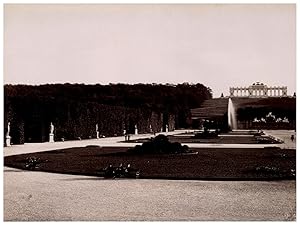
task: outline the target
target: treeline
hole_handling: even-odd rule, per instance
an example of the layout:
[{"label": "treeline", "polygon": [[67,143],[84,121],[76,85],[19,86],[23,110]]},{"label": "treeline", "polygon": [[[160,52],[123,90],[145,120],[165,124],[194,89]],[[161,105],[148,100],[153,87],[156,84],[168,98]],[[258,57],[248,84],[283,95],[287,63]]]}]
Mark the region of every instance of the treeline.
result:
[{"label": "treeline", "polygon": [[128,84],[116,84],[102,85],[98,84],[94,85],[74,84],[64,83],[66,84],[50,84],[34,86],[30,85],[5,85],[4,89],[6,97],[47,98],[59,100],[78,100],[88,102],[96,102],[102,104],[131,107],[149,107],[161,110],[169,110],[173,112],[179,111],[181,109],[188,109],[198,107],[206,99],[210,99],[212,96],[211,89],[201,84],[192,84],[186,83],[174,85],[168,84],[136,84],[132,85]]},{"label": "treeline", "polygon": [[150,132],[149,125],[156,132],[168,125],[169,129],[180,128],[184,128],[189,126],[190,109],[199,107],[203,101],[212,97],[212,94],[210,89],[201,84],[190,84],[186,83],[174,85],[166,84],[136,84],[132,85],[126,84],[95,85],[73,84],[65,83],[67,84],[50,84],[34,86],[30,85],[4,85],[4,112],[5,128],[7,128],[7,121],[11,122],[11,131],[16,143],[38,140],[47,141],[50,121],[54,123],[56,130],[56,138],[61,137],[72,139],[79,137],[86,138],[95,136],[95,124],[98,123],[99,127],[99,132],[105,136],[120,135],[124,128],[134,133],[134,126],[137,124],[140,132]]},{"label": "treeline", "polygon": [[[262,99],[251,104],[240,107],[237,111],[238,127],[241,129],[296,129],[296,97],[284,97],[276,98],[272,97],[270,98]],[[275,117],[275,121],[268,121],[267,115],[269,114],[270,111]],[[290,123],[274,122],[279,118],[283,119],[287,118]],[[260,121],[263,117],[267,123],[262,122],[258,123],[253,123],[255,118]]]},{"label": "treeline", "polygon": [[282,120],[285,116],[286,117],[291,121],[296,121],[296,98],[284,97],[280,98],[269,98],[263,99],[254,103],[250,106],[240,106],[240,107],[237,111],[237,116],[238,120],[243,121],[251,120],[251,121],[255,118],[259,119],[264,118],[265,118],[268,113],[270,112],[278,118],[280,117]]}]

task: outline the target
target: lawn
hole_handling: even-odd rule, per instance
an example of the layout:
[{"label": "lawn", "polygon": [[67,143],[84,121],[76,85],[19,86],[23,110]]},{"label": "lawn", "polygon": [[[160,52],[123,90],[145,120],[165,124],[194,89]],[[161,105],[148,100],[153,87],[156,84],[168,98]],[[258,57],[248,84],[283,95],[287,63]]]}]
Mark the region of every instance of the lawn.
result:
[{"label": "lawn", "polygon": [[117,166],[121,163],[125,164],[130,163],[133,168],[141,170],[140,178],[167,179],[191,179],[214,180],[265,180],[288,179],[295,179],[296,159],[296,150],[273,148],[231,148],[233,149],[225,148],[191,148],[199,154],[147,154],[143,155],[130,153],[127,153],[128,148],[120,147],[110,147],[88,146],[87,147],[73,148],[11,156],[4,157],[4,165],[10,167],[25,169],[26,158],[31,157],[35,157],[40,158],[41,163],[36,170],[41,171],[58,173],[77,174],[94,176],[98,176],[98,171],[110,164]]}]

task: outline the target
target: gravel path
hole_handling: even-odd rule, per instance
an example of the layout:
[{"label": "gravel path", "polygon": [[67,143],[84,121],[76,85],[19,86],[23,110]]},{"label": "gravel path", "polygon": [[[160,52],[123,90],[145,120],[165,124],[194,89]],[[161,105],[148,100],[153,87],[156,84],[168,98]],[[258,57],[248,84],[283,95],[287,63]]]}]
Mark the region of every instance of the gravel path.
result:
[{"label": "gravel path", "polygon": [[[264,131],[266,135],[270,135],[278,138],[284,141],[284,143],[280,146],[283,148],[296,149],[296,134],[295,130],[264,130]],[[291,139],[291,135],[294,135],[295,139],[293,142]]]},{"label": "gravel path", "polygon": [[[149,221],[200,220],[295,220],[296,196],[296,181],[263,182],[257,181],[244,182],[230,181],[206,181],[142,180],[108,180],[92,177],[25,171],[4,167],[4,221],[98,221],[145,220]],[[104,146],[124,146],[136,143],[116,143],[123,140],[123,136],[96,140],[88,140],[50,143],[28,144],[4,148],[4,156],[62,148],[75,147],[97,144]],[[273,134],[288,137],[290,133]],[[147,135],[139,135],[131,138],[147,137]],[[209,145],[215,147],[223,147],[223,145]],[[175,135],[184,131],[175,131]]]},{"label": "gravel path", "polygon": [[[124,141],[124,137],[108,137],[110,138],[93,139],[73,141],[57,142],[51,143],[47,142],[43,143],[26,143],[22,145],[13,145],[9,147],[4,147],[4,156],[35,152],[46,151],[66,148],[77,147],[84,147],[88,145],[111,146],[130,147],[134,147],[137,143],[126,143],[120,141]],[[296,133],[293,131],[266,131],[266,133],[276,137],[285,141],[286,142],[283,144],[224,144],[214,143],[216,144],[194,143],[183,143],[190,147],[201,148],[261,148],[273,146],[277,146],[281,147],[286,148],[290,147],[295,149],[296,146],[295,141],[291,143],[290,137],[291,133]],[[153,137],[153,134],[140,134],[138,135],[132,135],[130,140],[136,140],[134,139]],[[193,130],[175,130],[177,131],[168,132],[167,135],[173,135],[180,134],[186,132],[190,132]]]},{"label": "gravel path", "polygon": [[11,221],[112,221],[137,221],[145,220],[149,221],[200,220],[295,220],[295,181],[265,182],[183,181],[165,180],[109,180],[93,177],[68,175],[23,171],[9,168],[5,168],[4,187],[4,221]]}]

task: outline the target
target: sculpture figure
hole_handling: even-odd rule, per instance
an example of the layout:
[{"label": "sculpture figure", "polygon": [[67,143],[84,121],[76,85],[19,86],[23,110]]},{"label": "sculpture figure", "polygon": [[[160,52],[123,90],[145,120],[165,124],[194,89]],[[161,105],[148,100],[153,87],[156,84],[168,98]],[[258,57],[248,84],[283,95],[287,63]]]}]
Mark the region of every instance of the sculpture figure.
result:
[{"label": "sculpture figure", "polygon": [[7,131],[6,137],[10,137],[10,122],[8,122]]},{"label": "sculpture figure", "polygon": [[96,138],[99,139],[99,132],[98,128],[99,128],[97,123],[96,125]]},{"label": "sculpture figure", "polygon": [[50,134],[53,134],[54,130],[54,126],[52,122],[51,121],[50,128]]},{"label": "sculpture figure", "polygon": [[11,140],[10,133],[10,122],[8,122],[7,130],[6,137],[6,145],[7,147],[11,146],[10,138]]},{"label": "sculpture figure", "polygon": [[50,131],[49,138],[49,142],[54,142],[54,126],[52,122],[50,124]]}]

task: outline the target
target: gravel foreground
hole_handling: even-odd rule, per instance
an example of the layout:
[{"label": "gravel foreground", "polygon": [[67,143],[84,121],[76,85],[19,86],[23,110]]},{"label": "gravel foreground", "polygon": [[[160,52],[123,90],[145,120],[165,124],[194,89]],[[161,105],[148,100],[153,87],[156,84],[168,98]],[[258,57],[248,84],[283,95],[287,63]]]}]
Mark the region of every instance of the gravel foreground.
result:
[{"label": "gravel foreground", "polygon": [[11,221],[191,221],[219,221],[232,220],[247,221],[251,220],[272,221],[284,221],[295,220],[296,214],[295,210],[296,204],[295,181],[207,181],[163,180],[130,180],[122,179],[110,180],[92,177],[25,171],[5,167],[4,186],[4,221]]},{"label": "gravel foreground", "polygon": [[[280,181],[215,181],[171,180],[132,180],[120,179],[112,180],[83,176],[59,174],[21,170],[4,167],[4,221],[238,221],[296,221],[296,180]],[[22,146],[14,146],[4,149],[4,156],[52,150],[69,147],[83,147],[89,144],[99,144],[103,146],[117,146],[130,147],[129,143],[123,144],[119,143],[124,138],[107,138],[99,140],[53,143],[26,144]],[[296,143],[289,140],[291,134],[295,134],[295,131],[267,131],[273,135],[280,138],[286,142],[281,147],[295,149]],[[234,145],[226,145],[229,147]]]}]

